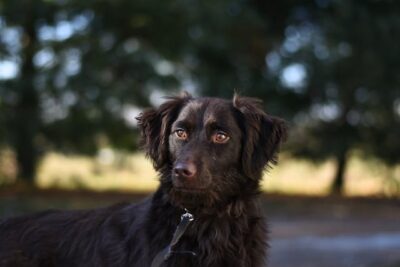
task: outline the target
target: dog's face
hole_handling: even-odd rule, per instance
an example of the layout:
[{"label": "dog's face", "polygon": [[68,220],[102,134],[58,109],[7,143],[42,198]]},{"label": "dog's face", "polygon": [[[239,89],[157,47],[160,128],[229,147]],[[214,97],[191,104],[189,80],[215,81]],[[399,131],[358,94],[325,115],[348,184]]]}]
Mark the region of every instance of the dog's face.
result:
[{"label": "dog's face", "polygon": [[286,129],[282,120],[267,115],[259,108],[259,101],[250,98],[234,97],[233,101],[216,98],[194,98],[186,94],[180,97],[171,98],[158,109],[152,109],[145,112],[138,117],[144,145],[148,156],[152,159],[155,167],[161,174],[161,181],[162,187],[168,194],[173,203],[186,208],[201,207],[211,208],[213,206],[223,205],[236,197],[243,196],[256,193],[263,169],[270,163],[275,163],[277,149],[286,135]]},{"label": "dog's face", "polygon": [[235,118],[233,107],[230,102],[217,99],[197,99],[190,101],[183,107],[175,121],[172,124],[169,136],[169,143],[170,159],[173,164],[171,176],[173,185],[176,190],[187,191],[187,192],[209,190],[210,187],[217,186],[227,177],[233,175],[229,172],[238,172],[237,164],[239,161],[241,150],[241,141],[242,133]]}]

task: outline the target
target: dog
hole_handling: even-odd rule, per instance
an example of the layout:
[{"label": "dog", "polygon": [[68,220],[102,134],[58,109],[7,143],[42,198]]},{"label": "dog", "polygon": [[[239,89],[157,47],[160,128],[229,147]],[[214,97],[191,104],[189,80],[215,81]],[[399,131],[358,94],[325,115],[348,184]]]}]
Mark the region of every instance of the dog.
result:
[{"label": "dog", "polygon": [[231,101],[218,98],[194,98],[186,92],[178,96],[169,98],[159,108],[146,110],[137,117],[144,149],[159,174],[160,186],[152,196],[137,204],[119,204],[111,207],[84,211],[47,211],[35,214],[5,219],[0,224],[0,266],[14,267],[23,266],[86,266],[189,267],[260,267],[266,265],[267,251],[267,227],[263,216],[258,206],[259,186],[263,171],[277,162],[277,153],[281,144],[286,138],[287,129],[283,120],[266,114],[262,109],[259,100],[235,95]]}]

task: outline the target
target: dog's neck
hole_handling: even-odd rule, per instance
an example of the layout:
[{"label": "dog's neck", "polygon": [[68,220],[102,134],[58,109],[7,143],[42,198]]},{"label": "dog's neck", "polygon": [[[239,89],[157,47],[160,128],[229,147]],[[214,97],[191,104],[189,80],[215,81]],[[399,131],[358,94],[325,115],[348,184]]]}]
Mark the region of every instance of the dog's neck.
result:
[{"label": "dog's neck", "polygon": [[189,210],[196,218],[217,217],[224,217],[234,219],[244,216],[259,216],[258,200],[260,193],[258,190],[252,190],[252,192],[241,195],[232,196],[224,200],[213,203],[213,205],[202,205],[202,203],[195,204],[193,203],[182,203],[172,199],[168,191],[162,185],[153,196],[153,203],[163,209],[173,207],[178,215],[184,213],[185,209]]}]

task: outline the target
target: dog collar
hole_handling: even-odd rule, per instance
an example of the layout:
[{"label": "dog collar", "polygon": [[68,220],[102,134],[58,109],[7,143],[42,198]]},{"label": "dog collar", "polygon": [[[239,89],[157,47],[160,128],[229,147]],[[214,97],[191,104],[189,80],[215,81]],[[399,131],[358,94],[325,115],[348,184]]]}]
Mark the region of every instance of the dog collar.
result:
[{"label": "dog collar", "polygon": [[191,251],[174,251],[173,249],[176,244],[177,244],[189,225],[194,219],[193,214],[189,213],[187,209],[185,209],[185,213],[181,216],[181,218],[180,222],[175,231],[172,239],[169,245],[163,249],[159,252],[157,254],[153,260],[151,266],[152,267],[160,267],[164,261],[165,261],[169,258],[174,254],[187,254],[192,256],[196,256],[196,253],[195,253]]}]

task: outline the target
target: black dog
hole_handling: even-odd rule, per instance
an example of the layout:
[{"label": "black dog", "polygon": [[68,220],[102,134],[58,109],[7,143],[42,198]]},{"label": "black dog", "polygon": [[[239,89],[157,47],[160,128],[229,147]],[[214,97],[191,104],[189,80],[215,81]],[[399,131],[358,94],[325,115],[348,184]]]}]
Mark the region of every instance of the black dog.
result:
[{"label": "black dog", "polygon": [[[172,97],[158,108],[145,111],[138,118],[145,150],[159,172],[161,185],[154,195],[140,204],[132,205],[119,205],[103,209],[87,211],[51,211],[8,219],[0,223],[0,266],[135,266],[142,267],[155,266],[186,267],[190,266],[207,267],[256,267],[265,266],[267,243],[267,229],[257,205],[259,185],[263,170],[268,166],[276,162],[276,154],[280,144],[285,139],[286,129],[283,121],[265,114],[260,107],[258,100],[235,96],[232,101],[215,98],[193,98],[186,93],[179,97]],[[186,208],[195,217],[189,225],[189,214],[180,222]]]}]

